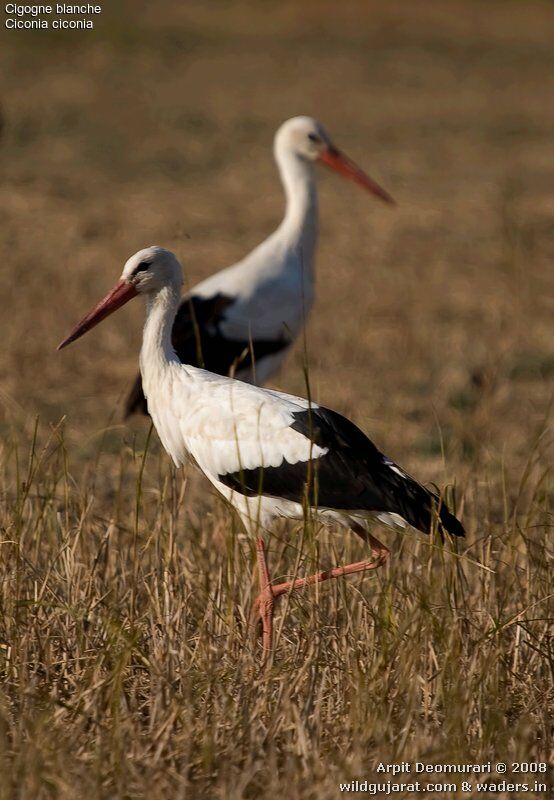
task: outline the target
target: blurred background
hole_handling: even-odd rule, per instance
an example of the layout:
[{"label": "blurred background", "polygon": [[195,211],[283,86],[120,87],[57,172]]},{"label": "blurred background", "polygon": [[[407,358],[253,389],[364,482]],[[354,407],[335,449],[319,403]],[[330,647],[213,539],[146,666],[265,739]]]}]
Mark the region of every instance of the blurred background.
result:
[{"label": "blurred background", "polygon": [[[307,331],[312,388],[319,400],[352,416],[395,456],[436,479],[444,450],[449,466],[444,478],[500,460],[510,466],[527,457],[531,440],[545,419],[554,364],[551,313],[553,174],[554,7],[548,2],[284,2],[107,2],[93,32],[2,32],[2,181],[0,187],[3,304],[0,364],[2,426],[19,425],[39,415],[49,422],[68,416],[68,435],[76,438],[120,421],[121,400],[136,369],[144,311],[137,302],[61,355],[54,348],[72,324],[113,284],[129,254],[154,242],[174,250],[184,263],[191,284],[243,256],[279,223],[284,200],[272,156],[272,134],[291,115],[310,114],[322,121],[334,139],[394,196],[399,206],[391,210],[323,169],[320,175],[321,226],[317,303]],[[289,391],[305,392],[300,346],[275,384]]]}]

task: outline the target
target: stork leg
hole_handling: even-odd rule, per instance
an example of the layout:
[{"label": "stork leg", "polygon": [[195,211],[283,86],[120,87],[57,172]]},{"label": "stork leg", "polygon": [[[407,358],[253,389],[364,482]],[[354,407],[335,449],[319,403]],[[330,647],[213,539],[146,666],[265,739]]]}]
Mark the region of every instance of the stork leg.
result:
[{"label": "stork leg", "polygon": [[372,558],[333,568],[329,570],[323,570],[307,577],[285,582],[272,586],[270,580],[264,542],[261,537],[257,539],[256,546],[260,583],[260,592],[253,606],[251,618],[251,624],[254,628],[260,620],[262,624],[263,648],[266,657],[272,650],[273,626],[273,619],[275,600],[286,593],[300,590],[304,588],[321,582],[375,569],[384,565],[390,554],[388,548],[377,539],[360,527],[356,526],[352,530],[371,546]]},{"label": "stork leg", "polygon": [[256,548],[259,574],[260,588],[260,593],[257,598],[253,609],[254,625],[256,625],[258,619],[261,619],[262,627],[262,644],[265,658],[271,653],[273,636],[274,593],[270,581],[269,572],[265,550],[265,544],[263,538],[259,537],[256,542]]}]

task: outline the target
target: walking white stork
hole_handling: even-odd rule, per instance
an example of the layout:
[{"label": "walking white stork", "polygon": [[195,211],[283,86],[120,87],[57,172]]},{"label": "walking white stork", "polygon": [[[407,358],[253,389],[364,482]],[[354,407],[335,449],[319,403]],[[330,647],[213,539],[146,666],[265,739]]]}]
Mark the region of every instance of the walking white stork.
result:
[{"label": "walking white stork", "polygon": [[[77,325],[59,346],[60,350],[138,294],[146,295],[147,313],[139,362],[149,411],[163,446],[178,467],[191,458],[216,488],[236,509],[248,533],[257,537],[261,590],[256,605],[262,621],[264,651],[271,650],[273,607],[276,596],[317,582],[375,568],[383,564],[390,551],[367,530],[372,516],[388,524],[411,525],[428,534],[434,526],[455,536],[464,536],[463,525],[450,513],[439,497],[426,489],[380,452],[361,430],[342,415],[299,397],[268,390],[181,363],[172,343],[171,332],[183,281],[180,263],[172,253],[158,246],[141,250],[127,261],[119,282]],[[373,557],[369,559],[275,586],[271,586],[261,531],[267,529],[276,516],[302,520],[306,506],[325,521],[349,527],[369,544]]]},{"label": "walking white stork", "polygon": [[[300,116],[288,120],[276,131],[274,152],[286,194],[286,213],[281,224],[273,234],[238,263],[216,273],[194,287],[180,304],[173,327],[173,347],[182,362],[199,366],[221,375],[233,373],[236,378],[262,385],[278,370],[300,331],[314,300],[314,258],[318,232],[318,216],[315,165],[319,161],[388,203],[393,199],[348,158],[337,149],[320,123],[310,117]],[[127,416],[140,411],[148,413],[139,373],[126,401],[125,410]]]}]

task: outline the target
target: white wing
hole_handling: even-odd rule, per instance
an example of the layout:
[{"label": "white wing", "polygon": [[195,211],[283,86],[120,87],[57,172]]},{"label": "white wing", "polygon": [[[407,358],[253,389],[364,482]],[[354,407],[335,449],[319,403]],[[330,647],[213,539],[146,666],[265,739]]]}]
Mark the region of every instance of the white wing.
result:
[{"label": "white wing", "polygon": [[294,396],[258,388],[244,383],[213,375],[202,370],[175,364],[171,366],[172,380],[160,409],[155,402],[150,409],[162,442],[177,464],[182,464],[190,454],[202,470],[211,478],[245,469],[261,467],[278,466],[285,460],[291,464],[324,454],[326,450],[313,444],[308,437],[290,427],[295,422],[294,413],[304,411],[310,407],[308,401]]}]

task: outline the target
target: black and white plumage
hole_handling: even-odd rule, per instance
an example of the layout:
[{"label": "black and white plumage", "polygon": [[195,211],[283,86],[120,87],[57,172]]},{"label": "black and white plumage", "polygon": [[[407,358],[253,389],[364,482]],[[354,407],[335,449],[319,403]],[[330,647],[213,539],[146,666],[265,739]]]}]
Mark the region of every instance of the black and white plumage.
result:
[{"label": "black and white plumage", "polygon": [[[387,202],[392,202],[390,196],[333,145],[327,133],[317,121],[309,117],[295,117],[285,122],[275,134],[274,153],[286,195],[286,212],[282,222],[275,232],[238,263],[214,274],[194,287],[181,303],[174,322],[172,336],[173,347],[181,362],[201,367],[221,375],[232,374],[241,380],[263,385],[280,367],[312,307],[314,295],[314,263],[318,232],[317,192],[314,165],[321,162]],[[126,402],[126,416],[138,412],[148,413],[139,373]]]},{"label": "black and white plumage", "polygon": [[[192,294],[183,300],[178,309],[172,331],[172,344],[181,362],[199,366],[220,375],[235,373],[241,379],[255,382],[260,372],[266,380],[272,372],[277,369],[292,344],[292,338],[283,330],[281,337],[249,339],[227,337],[224,332],[225,310],[235,303],[235,298],[219,293],[209,298]],[[148,408],[142,385],[142,377],[140,371],[126,400],[125,409],[126,416],[139,412],[148,415]]]},{"label": "black and white plumage", "polygon": [[291,429],[298,431],[313,445],[317,445],[317,456],[312,451],[311,458],[290,463],[287,452],[282,454],[281,463],[277,466],[243,469],[217,476],[219,481],[235,491],[251,497],[260,494],[276,499],[292,501],[301,506],[307,502],[312,507],[362,517],[367,514],[375,514],[381,521],[403,526],[407,523],[427,534],[433,526],[435,514],[440,529],[456,536],[464,535],[462,526],[443,504],[438,496],[423,487],[378,450],[363,432],[349,420],[336,412],[313,404],[306,410],[293,411]]},{"label": "black and white plumage", "polygon": [[[248,533],[258,536],[256,544],[261,590],[254,606],[255,618],[262,621],[264,651],[266,656],[272,651],[273,614],[276,597],[315,583],[378,568],[385,563],[389,550],[367,530],[373,516],[389,524],[408,524],[429,533],[436,515],[438,528],[455,536],[464,536],[463,526],[436,497],[381,453],[357,427],[343,416],[298,397],[268,390],[181,363],[172,344],[172,326],[179,307],[182,276],[180,264],[172,253],[156,246],[138,252],[127,261],[119,283],[81,321],[59,347],[69,344],[137,294],[146,295],[147,314],[140,357],[141,375],[151,417],[164,447],[179,467],[191,459],[238,512]],[[371,546],[372,558],[275,585],[271,583],[262,534],[275,517],[302,519],[307,509],[326,520],[351,528]]]},{"label": "black and white plumage", "polygon": [[453,535],[464,536],[463,526],[436,497],[380,452],[360,429],[343,416],[298,397],[264,389],[181,363],[171,343],[172,322],[179,306],[182,277],[180,264],[172,253],[156,246],[136,253],[126,264],[120,282],[105,299],[83,319],[61,346],[73,341],[135,294],[145,294],[148,308],[140,357],[141,372],[150,414],[163,445],[178,467],[192,459],[217,489],[235,507],[249,533],[269,527],[274,517],[303,518],[306,504],[326,520],[357,528],[367,528],[374,516],[389,524],[409,524],[428,534],[436,513],[439,527]]}]

